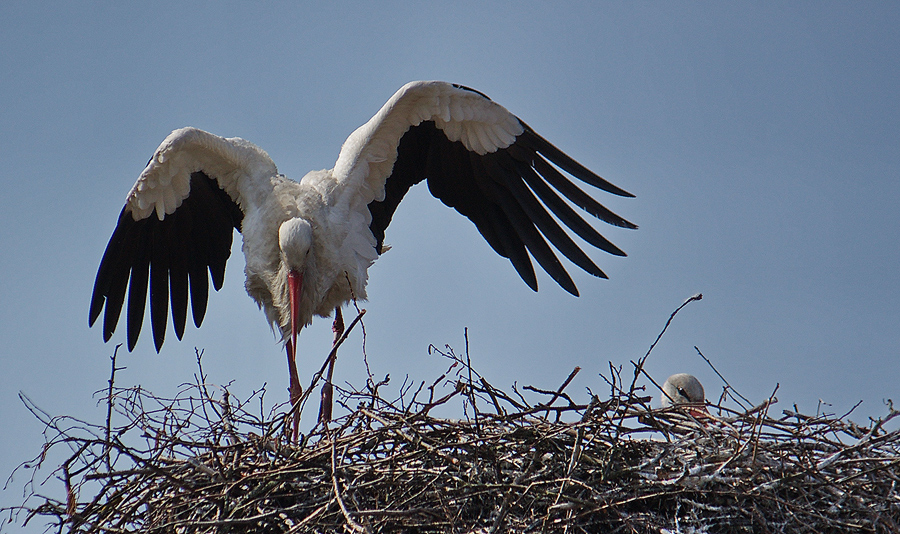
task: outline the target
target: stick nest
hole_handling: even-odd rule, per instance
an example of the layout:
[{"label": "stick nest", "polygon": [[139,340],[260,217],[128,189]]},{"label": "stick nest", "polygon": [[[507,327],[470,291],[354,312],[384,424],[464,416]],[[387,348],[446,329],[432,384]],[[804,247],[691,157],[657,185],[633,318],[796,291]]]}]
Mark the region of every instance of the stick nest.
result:
[{"label": "stick nest", "polygon": [[[108,412],[107,423],[96,425],[66,417],[47,418],[45,456],[50,449],[68,448],[67,458],[53,473],[67,489],[61,500],[32,494],[21,508],[10,509],[8,522],[26,515],[25,523],[39,515],[49,522],[48,530],[80,532],[440,532],[668,532],[900,532],[900,494],[897,489],[900,433],[883,431],[883,423],[897,413],[863,427],[834,416],[806,416],[786,410],[777,418],[769,414],[774,398],[748,409],[732,410],[720,405],[652,410],[642,388],[623,384],[618,370],[610,365],[609,396],[579,404],[564,391],[577,370],[556,390],[527,387],[506,392],[492,386],[449,349],[450,370],[429,385],[404,382],[393,401],[382,397],[388,381],[370,382],[360,391],[339,389],[337,397],[347,413],[327,424],[321,423],[294,445],[287,439],[288,413],[262,415],[263,389],[238,402],[226,388],[206,385],[202,371],[173,398],[162,399],[138,387],[118,388],[112,384],[103,392]],[[435,417],[433,410],[462,400],[464,417],[457,419]],[[25,467],[37,474],[41,459]]]}]

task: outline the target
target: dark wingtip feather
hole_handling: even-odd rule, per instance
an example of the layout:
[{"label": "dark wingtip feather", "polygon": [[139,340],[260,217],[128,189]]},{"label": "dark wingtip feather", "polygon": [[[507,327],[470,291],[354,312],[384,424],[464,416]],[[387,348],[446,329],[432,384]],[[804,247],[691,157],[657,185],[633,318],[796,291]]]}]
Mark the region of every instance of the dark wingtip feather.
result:
[{"label": "dark wingtip feather", "polygon": [[196,327],[200,327],[204,318],[207,306],[208,298],[208,279],[204,265],[194,264],[189,271],[189,283],[191,307],[193,321]]},{"label": "dark wingtip feather", "polygon": [[95,282],[95,288],[92,297],[89,312],[89,321],[88,326],[92,327],[102,311],[105,301],[105,297],[97,292]]},{"label": "dark wingtip feather", "polygon": [[636,229],[637,226],[611,211],[575,185],[546,160],[538,155],[534,155],[530,162],[533,167],[547,182],[564,195],[573,203],[590,214],[609,224],[622,228]]},{"label": "dark wingtip feather", "polygon": [[542,154],[549,160],[573,176],[588,184],[618,196],[634,198],[633,194],[607,181],[575,160],[538,134],[526,124],[522,122],[525,129],[516,141]]},{"label": "dark wingtip feather", "polygon": [[225,264],[230,254],[234,228],[240,230],[243,215],[239,207],[215,181],[202,172],[191,174],[191,193],[177,210],[160,221],[155,214],[136,222],[126,206],[120,214],[119,221],[102,259],[95,282],[89,312],[89,325],[93,325],[102,313],[104,342],[110,340],[116,328],[127,293],[128,298],[127,321],[127,344],[129,352],[135,348],[142,326],[149,286],[150,320],[156,351],[160,351],[164,341],[171,295],[173,325],[177,337],[181,339],[184,333],[189,295],[195,324],[199,328],[206,310],[209,278],[218,290],[224,281]]},{"label": "dark wingtip feather", "polygon": [[[126,206],[120,213],[117,226],[106,247],[95,280],[89,313],[89,326],[93,326],[106,306],[107,311],[104,315],[104,334],[111,336],[111,332],[115,327],[124,297],[124,283],[127,279],[133,247],[129,247],[130,237],[135,225]],[[121,282],[124,270],[125,281]],[[121,289],[121,295],[117,294]]]},{"label": "dark wingtip feather", "polygon": [[155,345],[158,353],[164,341],[169,307],[168,301],[169,287],[168,273],[169,257],[167,244],[160,224],[152,233],[152,240],[150,244],[151,251],[150,278],[149,282],[151,326]]}]

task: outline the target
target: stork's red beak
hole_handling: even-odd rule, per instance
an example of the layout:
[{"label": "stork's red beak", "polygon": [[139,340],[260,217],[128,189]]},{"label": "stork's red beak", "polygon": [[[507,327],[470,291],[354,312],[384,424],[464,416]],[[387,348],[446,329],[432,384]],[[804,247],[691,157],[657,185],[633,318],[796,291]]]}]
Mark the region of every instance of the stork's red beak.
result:
[{"label": "stork's red beak", "polygon": [[288,280],[290,303],[290,312],[291,346],[292,356],[296,358],[297,336],[299,329],[299,315],[300,297],[302,289],[303,275],[299,272],[292,269],[288,275]]}]

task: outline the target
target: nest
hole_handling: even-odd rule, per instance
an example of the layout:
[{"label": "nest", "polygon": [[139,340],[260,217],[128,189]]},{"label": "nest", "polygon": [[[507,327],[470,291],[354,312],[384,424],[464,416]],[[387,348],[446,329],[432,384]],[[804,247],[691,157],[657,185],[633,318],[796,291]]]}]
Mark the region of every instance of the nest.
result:
[{"label": "nest", "polygon": [[[646,391],[636,385],[644,360],[634,362],[634,376],[622,381],[621,369],[610,365],[603,396],[589,392],[581,403],[565,391],[578,369],[560,386],[549,390],[526,386],[505,391],[495,387],[473,370],[466,359],[447,349],[438,352],[449,360],[449,371],[430,383],[404,381],[393,397],[385,394],[390,381],[370,379],[364,387],[336,390],[341,416],[318,424],[295,444],[289,438],[289,412],[263,412],[264,389],[239,402],[226,388],[207,385],[202,370],[172,398],[159,398],[139,387],[119,388],[114,385],[115,360],[105,397],[107,420],[96,425],[66,417],[49,418],[34,410],[47,424],[45,451],[68,448],[67,459],[51,473],[63,481],[66,493],[60,499],[32,494],[22,507],[8,510],[8,521],[45,519],[49,530],[79,532],[492,532],[900,532],[900,493],[898,489],[900,431],[886,432],[884,425],[897,411],[862,427],[836,415],[809,416],[787,410],[773,416],[774,396],[754,406],[726,392],[716,405],[652,409]],[[434,416],[434,412],[462,404],[463,417],[453,419]],[[25,467],[38,472],[41,459]]]}]

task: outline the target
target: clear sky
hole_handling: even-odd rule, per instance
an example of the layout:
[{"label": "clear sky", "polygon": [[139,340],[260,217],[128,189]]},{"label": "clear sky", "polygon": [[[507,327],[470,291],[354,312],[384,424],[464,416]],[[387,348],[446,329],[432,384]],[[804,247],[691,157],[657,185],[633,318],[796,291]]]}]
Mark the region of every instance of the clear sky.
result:
[{"label": "clear sky", "polygon": [[[900,10],[897,3],[568,3],[566,8],[551,2],[347,3],[311,8],[290,2],[181,2],[167,3],[66,3],[2,2],[0,9],[0,167],[4,192],[0,197],[0,366],[0,476],[40,450],[42,428],[16,397],[21,390],[46,412],[100,421],[105,414],[91,393],[105,387],[113,344],[103,344],[101,330],[87,327],[88,303],[96,269],[127,192],[160,141],[176,127],[191,126],[250,140],[267,151],[290,178],[333,165],[343,140],[408,80],[440,79],[472,86],[502,104],[566,152],[637,198],[621,199],[597,192],[601,202],[641,226],[637,231],[597,226],[630,256],[591,255],[611,280],[597,280],[570,267],[582,297],[574,299],[541,274],[539,294],[529,290],[506,260],[495,255],[472,224],[416,187],[401,205],[386,237],[393,248],[370,269],[366,351],[374,374],[432,381],[448,363],[427,353],[429,343],[464,351],[464,328],[468,327],[472,364],[495,385],[528,384],[555,389],[576,365],[583,368],[569,392],[608,391],[597,374],[643,356],[673,309],[695,292],[705,297],[682,310],[646,365],[660,383],[672,372],[693,372],[705,384],[708,398],[717,399],[722,384],[695,352],[696,345],[741,393],[760,402],[779,384],[777,413],[796,404],[803,412],[845,412],[862,400],[853,420],[885,415],[887,398],[900,399]],[[204,366],[212,382],[233,382],[238,396],[267,383],[271,403],[287,398],[285,354],[243,288],[243,258],[236,247],[221,293],[212,295],[203,329],[189,328],[182,343],[170,331],[158,356],[146,329],[134,353],[121,353],[119,385],[141,384],[159,394],[171,394],[194,373],[194,346],[205,350]],[[330,320],[319,320],[300,337],[301,376],[308,376],[320,365],[330,344]],[[339,355],[337,380],[362,384],[362,340],[357,332]],[[20,474],[0,497],[0,506],[17,503],[25,478]]]}]

